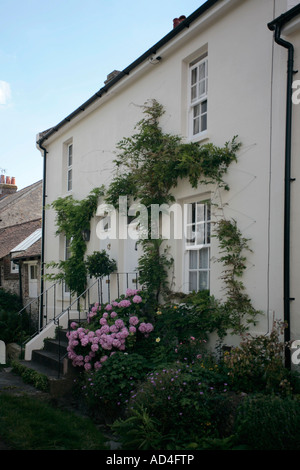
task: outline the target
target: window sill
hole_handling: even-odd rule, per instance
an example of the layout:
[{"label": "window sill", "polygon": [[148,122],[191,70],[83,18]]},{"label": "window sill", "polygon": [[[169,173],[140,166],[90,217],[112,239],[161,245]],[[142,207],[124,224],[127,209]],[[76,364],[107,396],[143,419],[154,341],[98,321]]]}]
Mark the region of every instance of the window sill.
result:
[{"label": "window sill", "polygon": [[195,136],[190,137],[190,141],[194,143],[202,143],[207,140],[209,140],[210,136],[208,132],[209,131],[205,131]]}]

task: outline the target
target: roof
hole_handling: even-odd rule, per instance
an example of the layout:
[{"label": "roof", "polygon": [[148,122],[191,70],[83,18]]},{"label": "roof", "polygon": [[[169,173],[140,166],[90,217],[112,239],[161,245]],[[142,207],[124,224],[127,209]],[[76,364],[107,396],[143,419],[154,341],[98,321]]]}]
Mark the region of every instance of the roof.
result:
[{"label": "roof", "polygon": [[279,27],[283,27],[286,23],[290,21],[296,16],[300,14],[300,3],[294,7],[290,9],[276,18],[270,22],[268,24],[268,28],[273,31],[276,27],[277,24]]},{"label": "roof", "polygon": [[11,250],[11,253],[24,251],[28,249],[32,245],[41,238],[42,229],[40,228],[39,228],[32,233],[24,240]]},{"label": "roof", "polygon": [[34,232],[41,227],[41,219],[35,220],[7,227],[0,229],[0,259],[10,254],[11,250],[13,250],[16,246],[22,242]]},{"label": "roof", "polygon": [[36,182],[31,185],[24,188],[12,194],[9,194],[4,197],[0,199],[0,212],[7,206],[12,203],[13,203],[17,200],[36,188],[37,187],[42,185],[42,180],[41,180],[37,182]]},{"label": "roof", "polygon": [[41,257],[41,238],[38,239],[38,240],[25,250],[21,252],[16,252],[12,253],[12,257],[13,259],[22,260],[39,257]]},{"label": "roof", "polygon": [[101,88],[89,99],[59,123],[55,126],[46,131],[41,132],[37,141],[37,145],[39,145],[41,149],[45,150],[42,146],[45,141],[54,134],[62,127],[68,123],[96,101],[112,87],[123,78],[127,76],[144,61],[153,55],[157,54],[158,50],[187,28],[196,20],[208,10],[221,0],[208,0],[203,4],[197,10],[182,21],[158,42],[122,71]]}]

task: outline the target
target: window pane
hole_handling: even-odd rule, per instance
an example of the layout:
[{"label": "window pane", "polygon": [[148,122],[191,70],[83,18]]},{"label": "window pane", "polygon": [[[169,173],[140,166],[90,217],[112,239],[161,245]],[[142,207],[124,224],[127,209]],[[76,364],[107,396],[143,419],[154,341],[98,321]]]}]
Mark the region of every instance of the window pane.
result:
[{"label": "window pane", "polygon": [[208,278],[208,272],[206,271],[200,271],[199,274],[199,291],[209,289]]},{"label": "window pane", "polygon": [[205,79],[206,69],[206,63],[204,62],[199,65],[199,80],[203,79],[204,77]]},{"label": "window pane", "polygon": [[201,117],[201,131],[203,131],[207,129],[207,116],[206,114],[202,116]]},{"label": "window pane", "polygon": [[199,223],[201,224],[197,224],[196,229],[196,244],[201,245],[205,243],[205,236],[204,227],[204,223]]},{"label": "window pane", "polygon": [[187,213],[187,223],[190,224],[194,223],[195,221],[195,203],[190,203],[186,205]]},{"label": "window pane", "polygon": [[198,265],[197,267],[198,250],[191,250],[189,253],[189,269],[197,269]]},{"label": "window pane", "polygon": [[194,85],[196,84],[197,80],[197,69],[196,66],[193,70],[192,68],[191,75],[191,84]]},{"label": "window pane", "polygon": [[207,112],[207,100],[206,100],[202,102],[201,105],[201,114],[203,114]]},{"label": "window pane", "polygon": [[209,265],[209,249],[207,248],[203,248],[199,250],[199,263],[200,269],[208,269]]},{"label": "window pane", "polygon": [[202,204],[198,203],[197,206],[197,222],[201,222],[205,220],[205,204]]},{"label": "window pane", "polygon": [[190,272],[189,275],[189,290],[190,292],[199,290],[197,288],[197,272]]},{"label": "window pane", "polygon": [[72,169],[68,170],[68,190],[71,190],[72,188],[72,170],[70,170]]},{"label": "window pane", "polygon": [[68,150],[68,166],[72,166],[72,145],[73,144],[69,145]]},{"label": "window pane", "polygon": [[195,233],[194,229],[192,225],[188,226],[187,225],[186,232],[186,241],[187,245],[193,245],[195,241]]},{"label": "window pane", "polygon": [[200,98],[202,94],[203,96],[206,92],[206,82],[207,81],[203,80],[199,83],[199,96]]}]

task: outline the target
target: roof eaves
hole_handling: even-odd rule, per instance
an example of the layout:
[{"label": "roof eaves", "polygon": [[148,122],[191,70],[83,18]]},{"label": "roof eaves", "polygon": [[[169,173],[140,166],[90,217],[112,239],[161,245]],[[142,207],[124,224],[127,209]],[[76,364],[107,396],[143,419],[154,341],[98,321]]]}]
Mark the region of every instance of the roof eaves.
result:
[{"label": "roof eaves", "polygon": [[270,22],[268,24],[268,28],[272,31],[274,31],[276,26],[278,26],[282,27],[300,13],[300,3],[294,7],[279,16]]},{"label": "roof eaves", "polygon": [[39,134],[40,137],[37,141],[37,145],[40,146],[61,128],[68,123],[97,100],[124,77],[129,75],[130,72],[152,55],[157,53],[160,48],[166,44],[197,19],[217,3],[222,0],[208,0],[196,10],[160,40],[137,59],[128,66],[105,85],[101,88],[85,102],[55,126]]}]

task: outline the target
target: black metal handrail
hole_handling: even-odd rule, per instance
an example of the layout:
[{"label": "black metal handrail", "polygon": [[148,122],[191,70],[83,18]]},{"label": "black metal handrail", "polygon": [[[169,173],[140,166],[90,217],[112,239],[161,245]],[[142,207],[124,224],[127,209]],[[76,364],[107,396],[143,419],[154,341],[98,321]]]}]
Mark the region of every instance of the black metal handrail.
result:
[{"label": "black metal handrail", "polygon": [[[129,276],[135,276],[131,281],[131,283],[135,284],[135,288],[138,288],[138,272],[126,273],[119,273],[119,272],[97,278],[91,285],[87,287],[85,291],[78,296],[72,301],[70,296],[70,302],[68,307],[60,309],[60,313],[56,315],[57,308],[56,301],[56,285],[60,283],[62,284],[62,293],[64,289],[64,283],[60,281],[57,283],[49,287],[43,294],[43,298],[46,299],[46,310],[44,316],[46,319],[45,325],[40,325],[38,331],[29,339],[31,339],[43,330],[52,321],[59,331],[60,326],[60,322],[63,316],[67,315],[66,324],[67,322],[67,330],[70,330],[70,312],[74,310],[78,311],[78,317],[77,321],[81,322],[81,315],[83,311],[87,314],[92,305],[96,302],[102,303],[111,301],[111,284],[112,278],[115,278],[116,283],[115,288],[116,297],[120,297],[121,293],[125,294],[124,290],[128,289],[130,285]],[[48,316],[48,293],[53,287],[54,298],[55,302],[53,316],[49,321]],[[65,355],[61,357],[61,338],[58,331],[58,377],[60,377],[60,371],[62,360],[67,356]],[[121,277],[125,276],[125,281],[123,287],[121,284]],[[26,309],[32,302],[18,312],[20,313]],[[107,284],[107,289],[103,286]],[[94,290],[94,295],[92,295],[92,290]],[[83,299],[83,305],[80,304]],[[38,297],[41,298],[42,294]],[[62,300],[64,297],[62,294]]]}]

